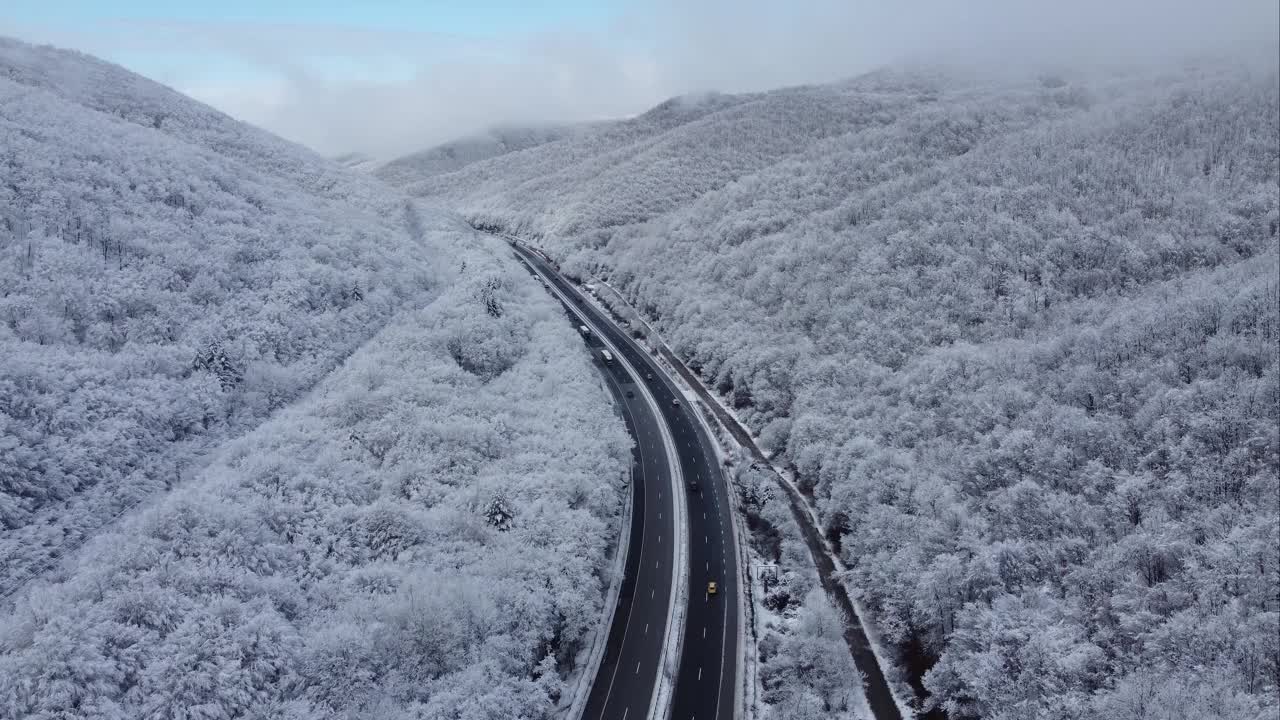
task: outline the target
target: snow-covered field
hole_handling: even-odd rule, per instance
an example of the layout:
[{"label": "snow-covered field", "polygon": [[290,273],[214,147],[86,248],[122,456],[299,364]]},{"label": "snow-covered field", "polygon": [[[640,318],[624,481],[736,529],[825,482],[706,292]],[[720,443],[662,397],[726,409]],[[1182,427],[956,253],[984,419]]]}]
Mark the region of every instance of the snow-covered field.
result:
[{"label": "snow-covered field", "polygon": [[1280,95],[1275,68],[1193,61],[1179,66],[992,78],[955,72],[883,71],[842,83],[758,94],[675,99],[641,116],[404,184],[407,190],[458,209],[476,224],[535,238],[568,272],[607,279],[736,410],[812,498],[881,637],[889,645],[915,648],[934,663],[924,685],[954,718],[1139,717],[1142,708],[1205,718],[1251,717],[1273,711],[1280,677],[1280,556],[1278,297],[1280,218]]}]

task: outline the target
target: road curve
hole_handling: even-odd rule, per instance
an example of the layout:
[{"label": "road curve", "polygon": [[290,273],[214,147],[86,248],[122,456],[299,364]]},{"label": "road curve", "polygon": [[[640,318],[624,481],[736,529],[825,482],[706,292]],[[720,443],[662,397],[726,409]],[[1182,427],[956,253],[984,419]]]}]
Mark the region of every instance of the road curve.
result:
[{"label": "road curve", "polygon": [[[606,640],[606,646],[582,710],[581,720],[646,720],[650,715],[662,661],[671,604],[676,545],[673,500],[672,468],[664,441],[661,420],[622,363],[604,364],[600,354],[606,347],[599,334],[607,330],[578,303],[570,300],[565,309],[576,328],[584,321],[596,331],[583,338],[606,381],[633,439],[632,496],[633,509],[629,535],[622,550],[627,554],[618,598]],[[532,274],[554,281],[554,276],[543,274],[551,268],[535,268],[538,258],[516,253]],[[566,298],[579,298],[571,289],[559,288]]]},{"label": "road curve", "polygon": [[[649,623],[650,634],[659,615],[658,603],[645,603],[643,574],[652,569],[650,559],[639,560],[641,577],[632,586],[631,602],[625,609],[621,598],[610,631],[608,650],[594,683],[586,720],[613,720],[652,717],[676,720],[732,720],[735,714],[739,644],[739,592],[736,543],[728,485],[709,437],[676,384],[660,365],[601,310],[590,303],[538,253],[513,241],[517,254],[575,304],[573,309],[590,320],[636,371],[650,376],[641,378],[657,401],[674,442],[685,484],[688,520],[688,593],[678,669],[669,708],[661,706],[652,716],[645,701],[651,696],[659,658],[635,648],[634,636],[646,634],[642,623]],[[640,549],[636,547],[637,526],[650,527],[657,505],[646,501],[644,522],[634,519],[627,568],[631,569],[631,556],[648,554],[657,545],[654,532],[641,532]],[[664,486],[670,492],[670,476],[657,475],[646,474],[646,498]],[[719,586],[714,597],[706,592],[711,580]],[[613,696],[628,697],[626,711]],[[637,487],[636,518],[643,503]],[[647,660],[655,663],[651,674],[642,666]],[[628,596],[624,579],[623,598]]]}]

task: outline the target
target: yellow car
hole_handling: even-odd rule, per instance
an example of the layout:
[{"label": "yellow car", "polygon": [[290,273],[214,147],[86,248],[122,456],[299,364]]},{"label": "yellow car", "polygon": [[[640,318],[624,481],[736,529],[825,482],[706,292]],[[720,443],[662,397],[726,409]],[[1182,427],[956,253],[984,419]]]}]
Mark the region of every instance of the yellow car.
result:
[{"label": "yellow car", "polygon": [[718,591],[718,587],[717,582],[713,581],[709,581],[707,587],[707,594],[710,596],[716,595]]}]

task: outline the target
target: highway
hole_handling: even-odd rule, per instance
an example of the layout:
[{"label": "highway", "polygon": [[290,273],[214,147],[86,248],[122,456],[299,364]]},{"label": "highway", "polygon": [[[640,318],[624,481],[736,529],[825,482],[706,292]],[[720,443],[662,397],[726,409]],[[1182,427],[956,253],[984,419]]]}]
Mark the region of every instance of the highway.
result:
[{"label": "highway", "polygon": [[[733,720],[736,711],[739,605],[737,557],[729,491],[710,437],[692,413],[696,412],[661,366],[604,313],[587,300],[539,254],[518,243],[512,243],[519,257],[571,301],[571,310],[587,318],[636,371],[648,377],[632,378],[616,363],[609,369],[614,392],[621,398],[628,427],[638,442],[633,519],[622,591],[609,634],[606,652],[594,682],[583,717],[587,720],[626,720],[669,717],[675,720]],[[683,635],[678,646],[679,666],[668,708],[653,706],[668,613],[673,559],[672,478],[653,411],[638,392],[628,399],[624,392],[635,382],[644,382],[657,403],[674,445],[686,500],[688,523],[688,584]],[[588,338],[598,359],[600,338]],[[718,583],[718,594],[708,595],[708,581]]]}]

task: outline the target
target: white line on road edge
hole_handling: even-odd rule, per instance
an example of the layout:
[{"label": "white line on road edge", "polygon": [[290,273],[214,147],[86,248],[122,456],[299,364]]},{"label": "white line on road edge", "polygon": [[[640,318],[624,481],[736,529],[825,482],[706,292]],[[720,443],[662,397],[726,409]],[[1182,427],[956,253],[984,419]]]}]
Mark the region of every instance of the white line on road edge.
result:
[{"label": "white line on road edge", "polygon": [[[685,599],[688,589],[688,573],[683,571],[688,561],[687,537],[688,533],[686,503],[679,460],[675,452],[675,443],[660,407],[643,378],[591,319],[578,309],[570,298],[566,298],[553,281],[550,290],[562,299],[564,305],[595,332],[598,339],[614,353],[616,359],[632,377],[654,413],[667,452],[673,488],[674,521],[677,536],[675,561],[673,565],[672,589],[663,649],[647,720],[664,720],[669,716],[675,678],[678,673],[680,658],[679,650],[685,616]],[[509,235],[501,235],[518,246],[523,244],[516,238]],[[570,720],[579,720],[583,709],[579,707],[576,715],[569,715]],[[592,678],[598,669],[592,668]],[[619,327],[620,332],[626,333],[625,329]]]},{"label": "white line on road edge", "polygon": [[[601,614],[601,621],[595,629],[589,642],[590,650],[585,664],[581,666],[572,694],[572,702],[564,712],[564,717],[573,720],[580,720],[604,655],[620,596],[621,585],[625,575],[625,563],[631,549],[629,545],[634,506],[635,458],[628,455],[628,471],[630,479],[624,494],[623,516],[620,525],[612,576]],[[619,412],[628,412],[622,399],[617,399]],[[602,376],[608,370],[601,370]]]},{"label": "white line on road edge", "polygon": [[[690,388],[685,388],[684,378],[675,369],[663,373],[669,377],[689,400],[697,418],[712,445],[728,497],[731,519],[731,538],[737,555],[738,607],[738,651],[736,655],[736,678],[734,718],[745,718],[748,708],[754,713],[754,707],[746,708],[746,686],[756,687],[755,643],[749,638],[746,625],[747,611],[747,595],[752,592],[749,573],[749,551],[741,539],[748,537],[741,501],[724,467],[727,450],[720,441],[720,436],[702,411],[703,399]],[[644,326],[646,341],[652,344],[666,346],[657,332],[625,299],[620,292],[605,280],[593,278],[593,282],[606,286],[621,302],[629,307],[637,320]],[[752,677],[747,677],[745,672],[746,648],[752,649]],[[665,368],[667,364],[659,353],[654,362]],[[733,443],[732,435],[725,431],[728,436],[726,442]],[[719,420],[715,419],[716,428],[720,426]]]},{"label": "white line on road edge", "polygon": [[[643,378],[625,359],[621,362],[635,379],[642,392],[655,411],[671,469],[675,535],[675,561],[673,565],[672,589],[662,655],[647,720],[665,720],[669,717],[674,696],[674,680],[678,676],[685,619],[688,588],[688,521],[684,483],[675,441],[660,407]],[[614,348],[619,358],[623,355]],[[619,327],[620,332],[625,333],[626,329]]]},{"label": "white line on road edge", "polygon": [[[845,580],[837,580],[842,587],[860,621],[859,625],[882,672],[888,675],[887,669],[895,666],[887,660],[891,656],[883,650],[878,630],[871,621],[872,617],[861,604],[857,595]],[[766,456],[766,461],[779,480],[796,494],[811,526],[815,528],[821,527],[816,509],[807,497],[801,492],[787,468],[779,466],[772,456]],[[592,282],[607,287],[619,300],[629,308],[646,330],[646,338],[654,348],[660,347],[673,356],[677,356],[647,321],[628,303],[620,292],[605,280],[593,278]],[[738,428],[759,445],[759,439],[740,418],[735,410],[727,405],[723,398],[709,388],[699,378],[698,383],[718,409],[722,410]],[[683,377],[660,351],[654,360],[687,392],[691,402],[707,402],[696,390],[688,387]],[[889,693],[903,718],[913,718],[915,712],[903,698],[900,688],[888,682]],[[846,572],[847,567],[824,534],[818,533],[823,549],[837,571]],[[714,421],[728,433],[727,442],[737,446],[738,442],[720,419],[716,416]],[[746,536],[745,522],[740,511],[738,515],[741,532]],[[739,653],[740,666],[745,653]],[[740,563],[740,574],[747,565]]]}]

